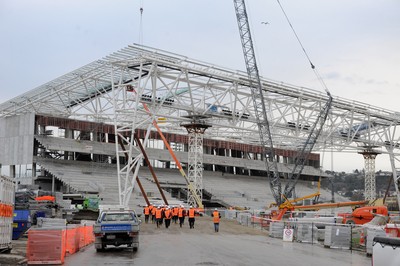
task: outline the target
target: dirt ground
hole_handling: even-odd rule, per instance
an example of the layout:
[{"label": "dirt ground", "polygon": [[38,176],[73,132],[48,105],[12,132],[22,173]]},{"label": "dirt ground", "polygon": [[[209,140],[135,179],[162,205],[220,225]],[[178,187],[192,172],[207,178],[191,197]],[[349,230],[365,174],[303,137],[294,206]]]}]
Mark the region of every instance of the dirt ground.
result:
[{"label": "dirt ground", "polygon": [[22,237],[18,240],[12,240],[12,244],[13,248],[9,254],[1,253],[0,254],[0,264],[1,266],[6,265],[27,265],[26,262],[26,253],[27,241],[27,237]]},{"label": "dirt ground", "polygon": [[[0,266],[7,265],[26,265],[26,259],[27,237],[25,236],[17,240],[12,241],[13,248],[10,254],[0,254]],[[268,232],[264,230],[261,231],[259,228],[246,227],[238,224],[236,221],[223,219],[223,221],[221,221],[220,230],[219,230],[221,234],[230,234],[237,235],[241,234],[254,235],[263,235],[267,236]],[[212,218],[207,216],[202,217],[197,217],[196,219],[195,226],[196,232],[204,234],[213,234],[214,232]],[[147,224],[144,223],[144,217],[142,217],[143,222],[141,226],[141,234],[153,234],[160,230],[165,230],[165,225],[164,223],[160,229],[156,228],[156,225],[151,223]],[[187,219],[185,219],[185,223],[183,228],[179,228],[179,226],[172,224],[169,229],[169,233],[178,233],[182,231],[190,231]]]},{"label": "dirt ground", "polygon": [[[260,230],[260,228],[247,227],[241,225],[235,220],[221,219],[220,227],[218,232],[223,233],[237,235],[241,234],[252,235],[261,235],[268,236],[268,231],[264,230]],[[195,222],[195,226],[196,232],[201,233],[210,234],[214,234],[214,226],[211,217],[207,216],[203,216],[201,217],[196,217]],[[141,218],[143,222],[141,226],[141,234],[151,234],[157,232],[156,230],[161,230],[165,229],[165,224],[163,224],[161,229],[156,228],[156,225],[151,223],[145,224],[144,222],[144,218]],[[174,231],[190,230],[187,218],[186,219],[183,228],[179,228],[179,226],[172,224],[168,230],[173,232]]]},{"label": "dirt ground", "polygon": [[[359,266],[370,265],[370,259],[363,254],[324,248],[319,245],[312,245],[293,242],[293,243],[284,242],[280,239],[270,238],[267,231],[256,228],[243,226],[232,220],[221,219],[219,233],[214,232],[213,223],[210,217],[196,217],[195,228],[190,230],[187,219],[182,229],[178,224],[172,224],[167,230],[164,223],[160,229],[155,224],[142,222],[140,233],[140,247],[137,253],[126,247],[109,247],[103,252],[97,252],[92,244],[74,254],[66,256],[64,265],[68,266],[83,265],[135,265],[139,266],[158,265],[170,266],[175,265],[291,265],[346,265]],[[13,242],[13,249],[11,254],[0,254],[0,265],[26,265],[26,237]]]}]

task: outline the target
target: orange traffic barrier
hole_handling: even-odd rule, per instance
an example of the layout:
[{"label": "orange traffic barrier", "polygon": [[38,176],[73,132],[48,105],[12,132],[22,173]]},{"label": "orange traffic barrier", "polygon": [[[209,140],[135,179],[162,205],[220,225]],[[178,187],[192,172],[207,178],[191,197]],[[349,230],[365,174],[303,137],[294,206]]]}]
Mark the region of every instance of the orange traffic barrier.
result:
[{"label": "orange traffic barrier", "polygon": [[84,246],[85,248],[85,234],[84,227],[82,226],[80,227],[79,228],[79,249],[83,248]]},{"label": "orange traffic barrier", "polygon": [[66,238],[66,252],[68,252],[68,254],[73,254],[79,251],[79,239],[80,241],[79,227],[74,227],[76,228],[71,228],[67,229]]},{"label": "orange traffic barrier", "polygon": [[94,242],[93,227],[92,225],[88,226],[80,226],[75,226],[65,229],[45,229],[43,228],[31,229],[28,233],[27,258],[28,264],[63,264],[66,253],[73,254],[83,247],[88,245]]},{"label": "orange traffic barrier", "polygon": [[28,264],[63,264],[65,256],[65,242],[66,230],[62,229],[55,230],[55,229],[50,230],[40,229],[31,229],[28,233],[27,259]]},{"label": "orange traffic barrier", "polygon": [[85,226],[85,230],[86,236],[85,234],[86,240],[85,238],[86,242],[86,245],[88,245],[94,242],[93,226]]}]

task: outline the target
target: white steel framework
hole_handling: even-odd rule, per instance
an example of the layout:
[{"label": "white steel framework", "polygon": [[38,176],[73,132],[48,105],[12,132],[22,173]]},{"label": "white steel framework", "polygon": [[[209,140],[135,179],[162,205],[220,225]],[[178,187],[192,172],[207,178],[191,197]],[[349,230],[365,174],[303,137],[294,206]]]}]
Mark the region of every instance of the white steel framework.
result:
[{"label": "white steel framework", "polygon": [[[212,127],[205,132],[204,138],[230,140],[239,143],[260,145],[255,112],[252,102],[247,73],[216,66],[175,54],[139,45],[131,45],[121,50],[38,87],[0,105],[0,117],[30,113],[115,124],[117,134],[126,146],[126,152],[136,149],[131,133],[136,129],[149,129],[152,119],[163,118],[162,131],[168,133],[187,134],[180,125],[191,121],[188,115],[202,115],[209,116],[208,122]],[[389,154],[397,188],[398,178],[396,168],[400,163],[400,136],[397,129],[400,124],[400,113],[333,95],[331,110],[312,152],[332,151],[357,153],[363,150],[365,146],[377,146],[383,154]],[[274,81],[261,77],[261,83],[265,92],[264,97],[269,110],[269,120],[271,133],[275,148],[295,150],[303,146],[308,136],[309,127],[314,123],[328,99],[327,95],[315,90]],[[129,167],[120,167],[121,179],[121,194],[128,198],[135,179],[129,175],[129,170],[138,168],[142,157],[132,158]],[[149,112],[142,107],[142,103],[147,103]],[[146,140],[142,143],[146,146]]]},{"label": "white steel framework", "polygon": [[182,125],[187,129],[189,139],[188,146],[188,177],[190,185],[194,188],[195,195],[188,190],[187,196],[188,204],[192,206],[200,207],[197,200],[199,198],[201,203],[203,199],[203,138],[205,130],[209,127],[204,121],[195,119],[191,123]]},{"label": "white steel framework", "polygon": [[376,188],[375,167],[375,162],[376,156],[380,153],[373,151],[372,149],[368,149],[360,153],[364,156],[365,178],[365,189],[364,196],[365,200],[367,200],[372,201],[376,199]]}]

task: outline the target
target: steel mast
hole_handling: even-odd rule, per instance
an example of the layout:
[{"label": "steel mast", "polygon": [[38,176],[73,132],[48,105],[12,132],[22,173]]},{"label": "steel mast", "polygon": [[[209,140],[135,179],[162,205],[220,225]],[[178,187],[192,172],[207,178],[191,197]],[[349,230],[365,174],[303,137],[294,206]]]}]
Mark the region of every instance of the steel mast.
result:
[{"label": "steel mast", "polygon": [[263,158],[265,162],[267,174],[270,183],[270,187],[275,200],[276,200],[277,204],[282,204],[281,189],[281,183],[279,179],[279,175],[277,163],[274,151],[270,127],[267,115],[267,109],[266,109],[263,90],[256,61],[255,53],[249,25],[248,17],[244,0],[233,0],[240,34],[242,46],[248,77],[249,86],[251,89],[251,93],[254,107],[254,111],[258,127],[260,138],[260,143],[263,150]]}]

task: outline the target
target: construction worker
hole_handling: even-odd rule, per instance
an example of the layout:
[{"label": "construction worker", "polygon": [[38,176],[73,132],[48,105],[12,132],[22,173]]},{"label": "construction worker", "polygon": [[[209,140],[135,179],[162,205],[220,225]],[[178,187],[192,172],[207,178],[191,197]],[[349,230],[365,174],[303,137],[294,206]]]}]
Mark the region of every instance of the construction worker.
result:
[{"label": "construction worker", "polygon": [[192,207],[194,206],[190,206],[190,209],[188,211],[188,217],[190,229],[194,229],[195,217],[196,212],[194,208]]},{"label": "construction worker", "polygon": [[156,214],[157,208],[154,206],[153,206],[151,214],[152,214],[152,223],[155,223],[156,221]]},{"label": "construction worker", "polygon": [[163,211],[161,207],[162,206],[158,206],[156,210],[155,216],[156,220],[157,228],[159,228],[162,223],[163,215]]},{"label": "construction worker", "polygon": [[174,206],[172,209],[172,219],[176,225],[178,218],[178,214],[179,210],[177,206]]},{"label": "construction worker", "polygon": [[170,225],[172,216],[172,209],[171,211],[170,207],[166,207],[165,212],[164,210],[165,223],[165,227],[168,229]]},{"label": "construction worker", "polygon": [[161,205],[162,215],[160,222],[160,225],[162,225],[164,220],[164,214],[167,206],[165,205]]},{"label": "construction worker", "polygon": [[184,224],[184,220],[186,215],[186,211],[183,205],[181,205],[178,211],[179,224],[182,229],[182,225]]},{"label": "construction worker", "polygon": [[216,207],[212,215],[213,219],[214,227],[215,232],[218,232],[219,230],[219,225],[221,216]]},{"label": "construction worker", "polygon": [[149,219],[152,220],[152,218],[153,214],[152,216],[154,206],[151,204],[149,206]]},{"label": "construction worker", "polygon": [[145,218],[145,223],[148,223],[150,213],[150,209],[148,205],[146,205],[143,210],[143,211]]}]

